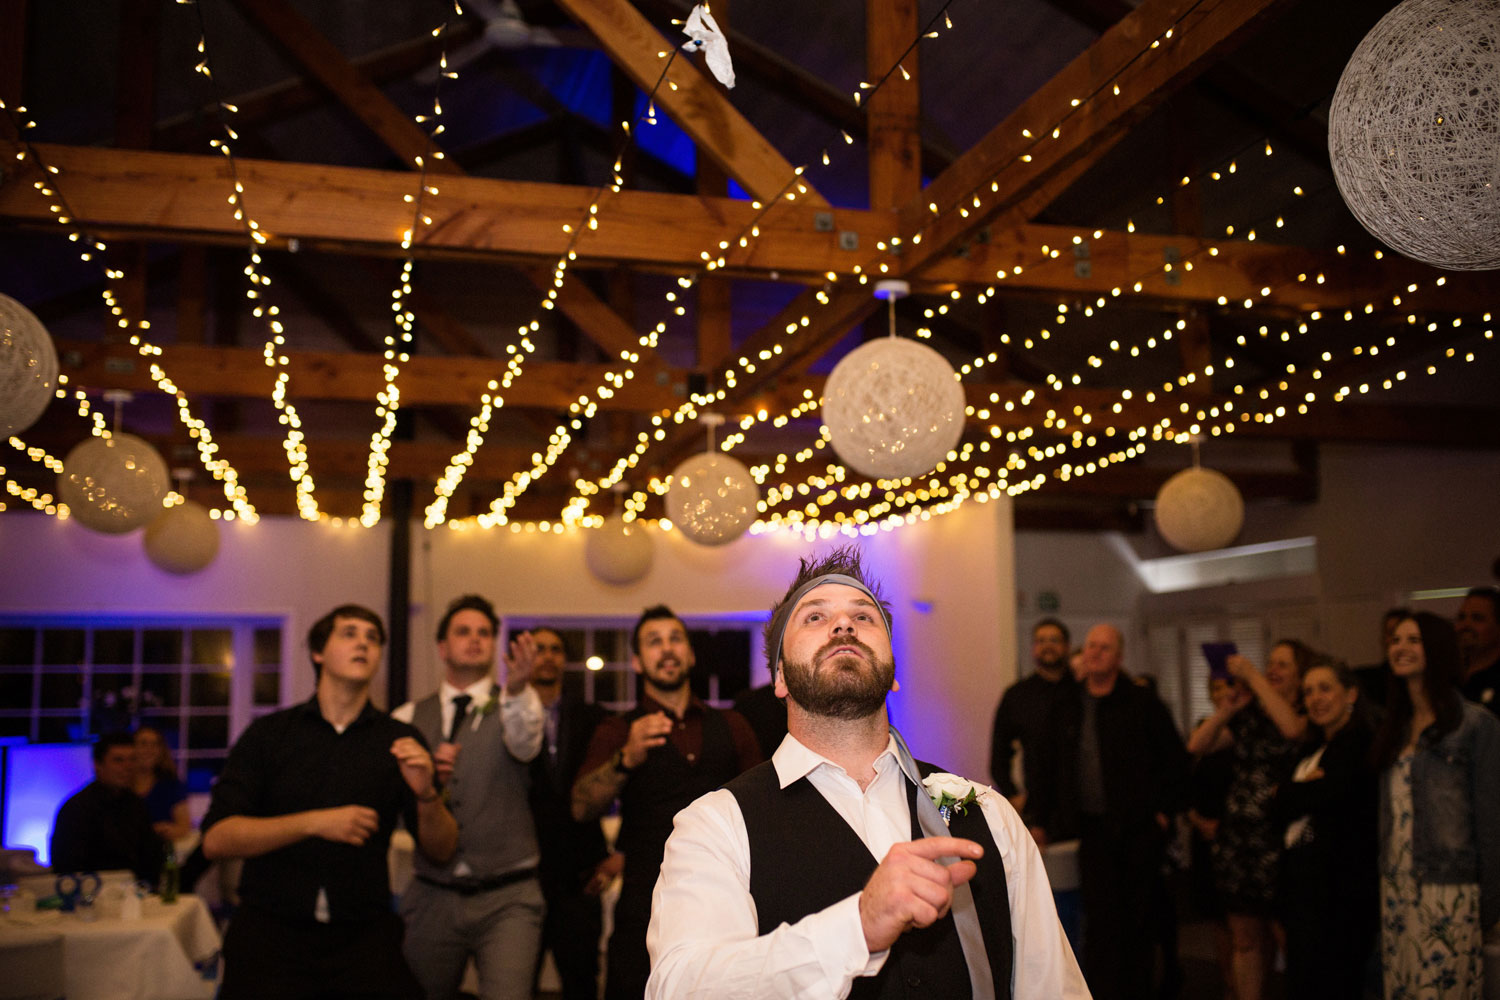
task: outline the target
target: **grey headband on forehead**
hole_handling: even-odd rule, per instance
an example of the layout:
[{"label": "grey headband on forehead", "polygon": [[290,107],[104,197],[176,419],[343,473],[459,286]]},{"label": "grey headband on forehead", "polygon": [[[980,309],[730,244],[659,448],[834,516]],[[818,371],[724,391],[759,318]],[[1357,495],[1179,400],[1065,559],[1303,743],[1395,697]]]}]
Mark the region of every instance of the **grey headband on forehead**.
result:
[{"label": "grey headband on forehead", "polygon": [[781,661],[784,633],[792,613],[803,597],[812,590],[827,584],[840,584],[855,588],[868,596],[879,611],[889,635],[893,629],[888,611],[867,584],[846,574],[830,573],[812,579],[796,590],[781,606],[774,617],[768,639],[769,664],[773,683]]}]

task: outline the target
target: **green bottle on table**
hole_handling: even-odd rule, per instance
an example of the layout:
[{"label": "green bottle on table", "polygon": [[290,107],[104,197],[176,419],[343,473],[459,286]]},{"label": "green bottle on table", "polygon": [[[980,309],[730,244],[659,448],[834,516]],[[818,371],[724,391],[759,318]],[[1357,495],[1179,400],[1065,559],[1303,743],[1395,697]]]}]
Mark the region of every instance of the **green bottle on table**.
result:
[{"label": "green bottle on table", "polygon": [[175,903],[178,897],[180,882],[180,867],[175,855],[175,849],[169,844],[161,872],[159,884],[159,895],[162,902],[168,904]]}]

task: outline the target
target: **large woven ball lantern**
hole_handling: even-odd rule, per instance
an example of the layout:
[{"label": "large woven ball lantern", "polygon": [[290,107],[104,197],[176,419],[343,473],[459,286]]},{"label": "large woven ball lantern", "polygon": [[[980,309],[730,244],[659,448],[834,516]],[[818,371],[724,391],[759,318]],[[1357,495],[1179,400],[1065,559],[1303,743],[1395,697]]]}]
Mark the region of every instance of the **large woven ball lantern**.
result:
[{"label": "large woven ball lantern", "polygon": [[601,527],[589,531],[585,544],[585,562],[590,571],[599,579],[613,585],[627,585],[644,577],[651,567],[654,556],[654,545],[643,524],[638,521],[625,522],[621,515],[615,514],[606,519]]},{"label": "large woven ball lantern", "polygon": [[706,452],[687,459],[674,470],[672,485],[665,497],[665,506],[671,522],[693,541],[709,546],[726,544],[741,536],[756,518],[759,489],[746,467],[734,458],[719,452]]},{"label": "large woven ball lantern", "polygon": [[202,504],[190,500],[166,509],[146,526],[144,537],[145,552],[152,563],[167,572],[182,575],[198,572],[212,563],[218,553],[220,545],[219,527]]},{"label": "large woven ball lantern", "polygon": [[42,414],[58,388],[58,359],[52,339],[40,320],[23,305],[11,297],[0,294],[0,437],[17,434],[29,428]]},{"label": "large woven ball lantern", "polygon": [[1371,233],[1404,255],[1447,269],[1478,270],[1500,267],[1500,0],[1407,0],[1381,19],[1356,49],[1339,82],[1329,111],[1329,152],[1338,187],[1349,209]]},{"label": "large woven ball lantern", "polygon": [[965,394],[951,366],[938,352],[923,344],[895,336],[895,300],[910,291],[905,281],[893,280],[878,282],[875,295],[888,299],[891,336],[861,345],[842,359],[825,382],[822,416],[834,449],[845,464],[867,477],[894,479],[922,475],[932,470],[959,441],[965,424]]},{"label": "large woven ball lantern", "polygon": [[58,495],[71,509],[72,516],[87,527],[104,533],[119,534],[143,527],[162,513],[162,502],[169,488],[167,464],[149,443],[133,435],[117,432],[107,439],[92,437],[75,446],[64,459],[63,469],[58,478]]},{"label": "large woven ball lantern", "polygon": [[1155,518],[1158,529],[1168,543],[1180,551],[1195,552],[1223,548],[1236,538],[1243,524],[1244,504],[1239,490],[1228,477],[1217,471],[1194,466],[1175,474],[1161,488],[1156,498]]}]

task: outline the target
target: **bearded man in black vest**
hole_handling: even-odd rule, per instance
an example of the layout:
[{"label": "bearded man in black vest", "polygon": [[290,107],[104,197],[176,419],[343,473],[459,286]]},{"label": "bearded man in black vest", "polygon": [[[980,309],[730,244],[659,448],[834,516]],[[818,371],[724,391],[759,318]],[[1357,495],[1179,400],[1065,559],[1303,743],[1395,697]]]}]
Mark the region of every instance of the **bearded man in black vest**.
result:
[{"label": "bearded man in black vest", "polygon": [[674,816],[691,802],[763,760],[753,730],[737,712],[708,707],[691,690],[688,677],[696,661],[685,623],[663,604],[644,610],[632,633],[632,667],[641,676],[641,698],[633,711],[606,720],[597,727],[572,792],[572,816],[580,822],[598,817],[618,798],[621,821],[615,847],[625,858],[620,895],[613,911],[613,927],[608,946],[605,1000],[640,1000],[650,969],[645,943],[653,890]]},{"label": "bearded man in black vest", "polygon": [[1015,998],[1019,1000],[1071,1000],[1090,996],[1056,915],[1040,855],[1022,820],[999,793],[913,760],[903,740],[889,724],[885,700],[894,683],[890,612],[851,547],[802,563],[798,577],[773,609],[765,648],[778,695],[787,699],[789,734],[769,761],[695,802],[676,817],[654,894],[648,946],[653,963],[647,997],[744,997]]}]

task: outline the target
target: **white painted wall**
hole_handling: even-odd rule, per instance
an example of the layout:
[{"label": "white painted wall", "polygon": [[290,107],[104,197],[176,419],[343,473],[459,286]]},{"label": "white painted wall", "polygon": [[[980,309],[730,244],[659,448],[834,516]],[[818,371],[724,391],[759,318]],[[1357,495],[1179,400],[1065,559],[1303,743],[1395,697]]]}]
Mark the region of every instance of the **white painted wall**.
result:
[{"label": "white painted wall", "polygon": [[[1014,601],[1010,594],[1013,558],[1009,501],[968,504],[952,515],[858,540],[874,575],[881,580],[894,609],[896,668],[903,687],[892,699],[892,711],[918,754],[977,776],[985,774],[993,709],[1003,688],[1014,676]],[[642,580],[622,588],[601,582],[585,569],[583,534],[442,529],[418,533],[414,541],[412,691],[431,690],[440,678],[431,637],[442,610],[455,594],[471,591],[487,595],[503,615],[600,614],[634,618],[645,606],[665,602],[681,615],[727,615],[766,611],[795,577],[799,558],[829,550],[837,541],[809,543],[787,533],[744,537],[724,547],[704,548],[674,532],[650,531],[657,547],[652,568]],[[757,663],[755,681],[769,679]]]},{"label": "white painted wall", "polygon": [[[285,702],[309,697],[314,679],[301,640],[312,620],[338,604],[354,601],[385,612],[390,524],[372,530],[267,517],[258,524],[222,523],[222,548],[216,563],[200,573],[180,578],[155,569],[142,553],[140,535],[106,536],[40,514],[8,513],[0,519],[0,611],[55,613],[99,612],[186,615],[201,613],[274,615],[284,619],[289,647]],[[859,541],[894,605],[897,671],[904,685],[891,704],[917,752],[950,768],[981,776],[987,759],[990,718],[1001,689],[1014,677],[1014,660],[1001,652],[1014,648],[1014,601],[1010,593],[1013,558],[1008,501],[969,504],[953,515]],[[765,612],[794,578],[799,558],[834,546],[833,540],[809,544],[787,533],[743,538],[719,549],[696,546],[676,532],[656,533],[656,557],[650,574],[632,586],[615,587],[596,580],[585,568],[583,534],[413,530],[410,691],[423,694],[439,682],[432,631],[450,598],[471,591],[488,595],[503,615],[617,615],[631,620],[647,605],[664,601],[685,616]]]},{"label": "white painted wall", "polygon": [[[140,532],[115,537],[96,533],[71,520],[63,521],[38,513],[6,513],[0,520],[0,611],[54,614],[88,612],[178,616],[238,614],[275,616],[283,620],[286,663],[295,667],[283,673],[283,701],[289,703],[311,696],[314,674],[305,649],[305,632],[318,617],[341,603],[361,603],[383,614],[386,610],[390,533],[388,524],[373,529],[312,523],[290,518],[265,518],[253,526],[236,521],[219,523],[221,548],[216,561],[200,573],[179,577],[156,568],[145,556]],[[377,693],[385,692],[383,672],[374,685]]]}]

